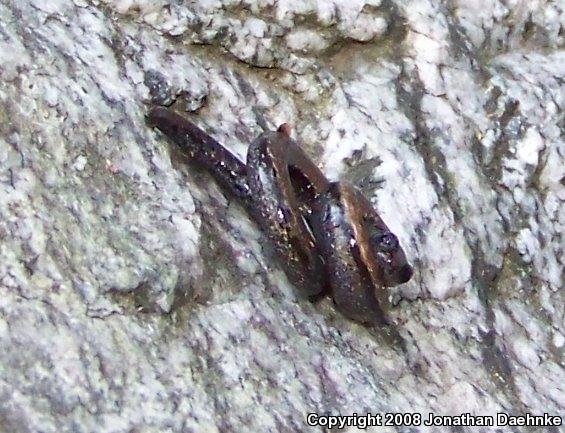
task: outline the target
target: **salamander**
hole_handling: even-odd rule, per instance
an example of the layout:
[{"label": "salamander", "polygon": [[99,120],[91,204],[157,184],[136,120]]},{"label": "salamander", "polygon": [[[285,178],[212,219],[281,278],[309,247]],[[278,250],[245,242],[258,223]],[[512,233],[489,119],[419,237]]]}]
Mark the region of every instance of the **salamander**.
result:
[{"label": "salamander", "polygon": [[305,295],[314,296],[329,292],[338,310],[351,319],[364,323],[385,324],[390,305],[387,287],[410,281],[413,271],[398,240],[359,190],[348,181],[330,182],[290,135],[290,127],[285,123],[276,130],[263,133],[250,144],[245,164],[214,139],[188,120],[171,109],[154,106],[147,115],[148,125],[155,127],[176,144],[197,164],[208,170],[227,193],[238,198],[272,243],[290,281]]}]

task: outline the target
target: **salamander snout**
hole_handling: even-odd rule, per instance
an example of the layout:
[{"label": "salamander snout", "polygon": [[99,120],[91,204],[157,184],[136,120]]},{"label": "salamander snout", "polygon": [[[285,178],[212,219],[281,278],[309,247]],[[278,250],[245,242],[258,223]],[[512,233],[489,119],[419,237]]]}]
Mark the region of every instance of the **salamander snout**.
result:
[{"label": "salamander snout", "polygon": [[405,254],[399,243],[398,238],[391,232],[387,228],[374,234],[371,238],[372,249],[383,272],[383,283],[387,286],[392,286],[405,283],[412,277],[413,271],[412,267],[408,263]]},{"label": "salamander snout", "polygon": [[399,248],[399,249],[395,251],[385,259],[379,255],[378,259],[381,265],[383,272],[383,282],[385,286],[393,286],[405,283],[410,280],[413,274],[413,269],[407,261],[403,250]]},{"label": "salamander snout", "polygon": [[398,283],[401,284],[409,281],[411,278],[413,274],[413,270],[411,266],[408,264],[406,264],[400,268],[398,272]]}]

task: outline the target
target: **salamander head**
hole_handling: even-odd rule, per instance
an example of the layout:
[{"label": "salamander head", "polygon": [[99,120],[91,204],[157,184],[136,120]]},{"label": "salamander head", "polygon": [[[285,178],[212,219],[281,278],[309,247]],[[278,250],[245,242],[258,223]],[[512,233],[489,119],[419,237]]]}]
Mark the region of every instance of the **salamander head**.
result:
[{"label": "salamander head", "polygon": [[315,207],[319,215],[317,219],[321,221],[321,227],[314,227],[318,232],[317,237],[320,241],[319,247],[333,273],[329,275],[334,300],[338,308],[349,317],[364,322],[373,322],[380,317],[385,320],[391,305],[387,288],[409,281],[414,271],[408,263],[404,252],[400,245],[397,237],[393,234],[360,191],[347,182],[332,183],[327,191],[320,194]]},{"label": "salamander head", "polygon": [[403,250],[400,245],[397,237],[386,228],[375,230],[375,233],[370,236],[370,247],[379,266],[382,271],[382,283],[386,286],[392,286],[407,282],[411,279],[413,272],[412,267],[408,264]]},{"label": "salamander head", "polygon": [[387,226],[360,191],[350,184],[342,182],[340,187],[341,199],[348,215],[352,229],[360,248],[364,264],[368,269],[375,284],[379,283],[385,286],[394,286],[409,281],[413,273],[412,267],[408,263],[404,252],[396,236]]}]

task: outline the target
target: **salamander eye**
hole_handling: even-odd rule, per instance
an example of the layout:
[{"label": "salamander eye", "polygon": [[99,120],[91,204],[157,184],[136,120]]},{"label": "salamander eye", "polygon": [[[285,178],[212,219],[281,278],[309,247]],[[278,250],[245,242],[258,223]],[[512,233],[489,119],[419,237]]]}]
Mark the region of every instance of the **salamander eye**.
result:
[{"label": "salamander eye", "polygon": [[385,232],[387,233],[373,235],[371,238],[371,241],[378,251],[385,252],[391,252],[397,249],[399,245],[398,238],[394,234],[390,232]]}]

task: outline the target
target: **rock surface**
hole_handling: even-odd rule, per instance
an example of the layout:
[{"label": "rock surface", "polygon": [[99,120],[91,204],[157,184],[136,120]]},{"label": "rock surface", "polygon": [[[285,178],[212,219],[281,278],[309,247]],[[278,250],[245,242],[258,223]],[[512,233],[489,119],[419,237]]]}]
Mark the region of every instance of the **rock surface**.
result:
[{"label": "rock surface", "polygon": [[[339,414],[395,412],[492,415],[497,412],[565,415],[563,249],[565,185],[563,8],[553,1],[326,0],[86,1],[1,1],[0,6],[0,349],[0,430],[14,432],[162,432],[321,431],[304,423],[308,412]],[[222,193],[206,174],[194,168],[160,135],[146,127],[143,115],[151,104],[173,104],[243,159],[249,141],[263,131],[289,121],[295,134],[331,179],[348,177],[361,185],[392,230],[399,236],[417,272],[411,282],[390,291],[396,303],[393,320],[406,348],[401,351],[382,330],[369,330],[339,315],[328,298],[313,304],[296,293],[263,247],[264,239],[241,208]],[[444,427],[382,427],[378,431],[446,431]],[[493,431],[497,428],[464,427],[463,432]]]}]

